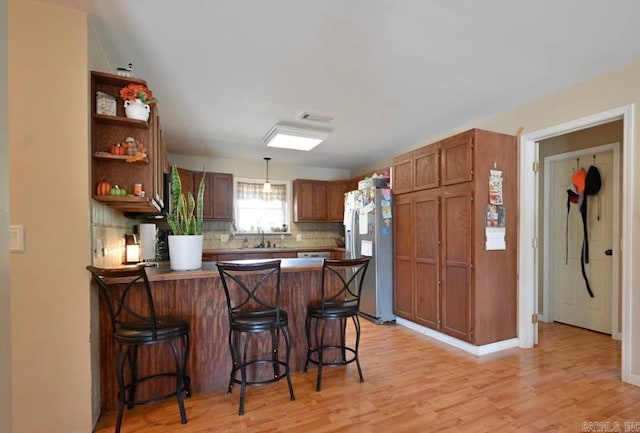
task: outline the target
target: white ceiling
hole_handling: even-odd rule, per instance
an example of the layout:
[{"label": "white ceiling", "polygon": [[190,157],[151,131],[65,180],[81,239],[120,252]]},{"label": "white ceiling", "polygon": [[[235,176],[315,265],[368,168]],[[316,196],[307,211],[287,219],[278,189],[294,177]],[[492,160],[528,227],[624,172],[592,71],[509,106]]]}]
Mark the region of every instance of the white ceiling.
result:
[{"label": "white ceiling", "polygon": [[[355,170],[374,165],[457,128],[640,59],[640,0],[147,0],[45,0],[54,3],[85,10],[110,63],[115,67],[134,62],[134,74],[146,80],[159,101],[159,108],[169,152],[256,161],[270,155],[275,162]],[[296,118],[305,111],[333,116],[331,137],[309,153],[266,148],[261,139],[279,121],[313,124]]]}]

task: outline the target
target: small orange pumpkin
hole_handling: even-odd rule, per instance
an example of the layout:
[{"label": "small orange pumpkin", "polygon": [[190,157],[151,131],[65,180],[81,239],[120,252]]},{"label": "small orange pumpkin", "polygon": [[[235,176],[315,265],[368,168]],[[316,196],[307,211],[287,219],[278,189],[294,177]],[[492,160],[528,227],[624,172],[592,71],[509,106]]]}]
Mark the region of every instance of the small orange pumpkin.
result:
[{"label": "small orange pumpkin", "polygon": [[102,181],[97,184],[97,195],[101,196],[108,195],[112,187],[110,183],[105,181]]}]

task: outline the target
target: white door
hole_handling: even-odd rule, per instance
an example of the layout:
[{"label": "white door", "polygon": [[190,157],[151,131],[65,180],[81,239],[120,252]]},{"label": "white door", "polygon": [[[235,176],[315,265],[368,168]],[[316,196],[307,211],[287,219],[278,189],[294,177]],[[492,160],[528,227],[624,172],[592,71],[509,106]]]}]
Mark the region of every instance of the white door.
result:
[{"label": "white door", "polygon": [[551,221],[553,237],[552,244],[552,260],[550,280],[553,297],[554,320],[596,331],[611,334],[612,270],[612,256],[606,252],[613,249],[613,151],[595,154],[595,164],[592,156],[580,158],[580,165],[588,170],[590,165],[595,165],[601,174],[602,186],[597,195],[587,197],[587,222],[589,253],[589,263],[585,264],[586,272],[594,298],[589,296],[581,270],[581,254],[583,242],[583,225],[578,203],[571,203],[567,227],[567,191],[571,186],[572,175],[576,169],[577,163],[576,158],[556,161],[552,165],[551,187],[552,199]]}]

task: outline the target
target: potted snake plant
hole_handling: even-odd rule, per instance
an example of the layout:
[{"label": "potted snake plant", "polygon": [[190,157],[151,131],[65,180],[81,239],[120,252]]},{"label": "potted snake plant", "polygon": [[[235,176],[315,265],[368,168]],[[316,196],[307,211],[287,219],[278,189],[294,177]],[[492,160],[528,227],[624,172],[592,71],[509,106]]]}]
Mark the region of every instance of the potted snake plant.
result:
[{"label": "potted snake plant", "polygon": [[202,263],[203,237],[202,233],[203,221],[203,205],[205,189],[205,175],[204,171],[199,185],[195,199],[191,191],[183,192],[181,180],[177,166],[173,165],[171,179],[172,205],[171,211],[167,216],[167,222],[173,234],[168,237],[169,246],[170,266],[172,270],[193,270],[201,268]]}]

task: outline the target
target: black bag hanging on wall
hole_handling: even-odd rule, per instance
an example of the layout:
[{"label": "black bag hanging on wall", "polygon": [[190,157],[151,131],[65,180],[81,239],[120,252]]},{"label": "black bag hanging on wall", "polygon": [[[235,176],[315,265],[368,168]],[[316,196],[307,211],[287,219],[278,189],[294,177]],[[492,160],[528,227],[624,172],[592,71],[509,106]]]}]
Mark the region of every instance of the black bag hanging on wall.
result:
[{"label": "black bag hanging on wall", "polygon": [[599,170],[593,164],[588,170],[585,178],[584,195],[580,208],[583,225],[583,233],[584,235],[581,256],[581,269],[588,293],[593,298],[594,296],[589,283],[585,268],[585,264],[589,263],[589,247],[588,240],[587,217],[587,197],[590,196],[595,195],[601,190],[601,176]]}]

